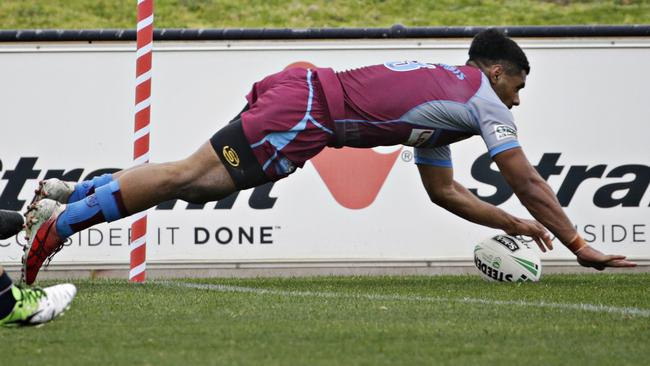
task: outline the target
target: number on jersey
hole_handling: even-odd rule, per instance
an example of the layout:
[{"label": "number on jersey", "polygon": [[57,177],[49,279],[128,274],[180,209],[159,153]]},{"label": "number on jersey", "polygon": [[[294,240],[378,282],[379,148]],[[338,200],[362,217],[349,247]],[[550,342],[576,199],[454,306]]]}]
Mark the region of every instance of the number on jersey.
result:
[{"label": "number on jersey", "polygon": [[431,69],[435,69],[437,67],[433,64],[416,61],[393,61],[384,63],[384,66],[393,71],[401,72],[412,71],[417,70],[423,68]]}]

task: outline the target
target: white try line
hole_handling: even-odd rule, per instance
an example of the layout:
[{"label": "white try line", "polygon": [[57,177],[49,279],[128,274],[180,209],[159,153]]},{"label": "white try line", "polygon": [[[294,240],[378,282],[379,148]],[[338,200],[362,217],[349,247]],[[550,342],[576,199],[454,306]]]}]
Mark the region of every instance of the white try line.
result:
[{"label": "white try line", "polygon": [[396,301],[429,302],[445,303],[452,302],[468,304],[502,305],[541,308],[548,308],[566,310],[587,311],[592,312],[645,317],[650,317],[650,309],[643,309],[631,307],[620,307],[590,304],[555,303],[542,301],[538,302],[503,300],[495,300],[465,297],[461,298],[430,297],[416,296],[392,295],[366,294],[351,294],[328,292],[298,291],[289,291],[269,289],[222,285],[204,284],[164,281],[156,281],[155,283],[168,286],[207,290],[222,292],[245,293],[250,293],[258,295],[273,295],[289,297],[305,297],[351,299],[357,299],[381,301]]}]

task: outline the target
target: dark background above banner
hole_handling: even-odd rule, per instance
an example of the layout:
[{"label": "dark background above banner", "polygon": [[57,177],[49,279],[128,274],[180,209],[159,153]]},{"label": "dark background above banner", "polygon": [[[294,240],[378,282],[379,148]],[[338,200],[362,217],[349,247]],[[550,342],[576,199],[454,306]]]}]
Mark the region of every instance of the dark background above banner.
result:
[{"label": "dark background above banner", "polygon": [[[298,29],[158,29],[154,30],[154,40],[160,41],[227,40],[307,39],[372,39],[439,38],[468,38],[489,27],[407,27],[400,25],[395,25],[389,28],[320,28]],[[592,26],[525,26],[497,27],[512,37],[650,37],[650,25],[622,25],[618,26],[602,25]],[[63,41],[134,41],[136,34],[134,29],[59,30],[58,30],[0,30],[0,42],[40,42]]]}]

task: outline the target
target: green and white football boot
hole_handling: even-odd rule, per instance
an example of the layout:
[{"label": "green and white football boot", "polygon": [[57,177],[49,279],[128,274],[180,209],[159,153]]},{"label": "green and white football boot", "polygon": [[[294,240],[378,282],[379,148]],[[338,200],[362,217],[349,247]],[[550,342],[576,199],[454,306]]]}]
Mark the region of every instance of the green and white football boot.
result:
[{"label": "green and white football boot", "polygon": [[0,320],[0,325],[7,327],[13,327],[27,325],[37,325],[45,323],[52,320],[61,315],[68,309],[77,291],[75,286],[71,284],[61,284],[42,289],[40,288],[25,288],[14,285],[10,288],[16,301],[16,303],[11,313],[4,318]]}]

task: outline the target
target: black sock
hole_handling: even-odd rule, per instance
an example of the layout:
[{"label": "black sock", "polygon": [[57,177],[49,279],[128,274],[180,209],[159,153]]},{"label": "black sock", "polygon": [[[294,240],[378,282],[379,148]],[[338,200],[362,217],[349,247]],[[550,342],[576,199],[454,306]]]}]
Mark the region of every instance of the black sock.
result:
[{"label": "black sock", "polygon": [[0,276],[0,319],[4,318],[11,313],[15,305],[16,301],[14,297],[11,289],[12,285],[12,281],[5,271]]}]

